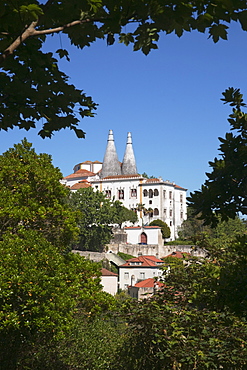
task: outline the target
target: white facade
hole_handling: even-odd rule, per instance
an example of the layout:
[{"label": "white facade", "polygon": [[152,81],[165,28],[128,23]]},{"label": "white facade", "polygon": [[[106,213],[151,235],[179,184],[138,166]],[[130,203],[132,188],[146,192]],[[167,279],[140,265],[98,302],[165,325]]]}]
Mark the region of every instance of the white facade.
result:
[{"label": "white facade", "polygon": [[103,288],[101,289],[105,292],[110,293],[108,294],[114,295],[117,293],[118,287],[118,275],[111,272],[105,269],[102,269],[101,284]]},{"label": "white facade", "polygon": [[138,282],[149,278],[160,277],[163,272],[160,267],[165,263],[161,260],[160,260],[153,256],[142,256],[128,260],[124,265],[119,266],[119,289],[126,290],[130,286],[134,286]]},{"label": "white facade", "polygon": [[159,219],[167,223],[171,231],[171,235],[170,239],[173,240],[177,237],[177,231],[178,229],[186,218],[186,189],[178,186],[174,183],[167,181],[163,181],[161,178],[157,179],[146,179],[139,175],[119,175],[121,176],[109,177],[101,179],[98,176],[91,179],[91,184],[94,189],[102,191],[109,198],[121,201],[126,208],[136,210],[139,220],[137,224],[138,226],[147,225],[154,220]]},{"label": "white facade", "polygon": [[162,237],[161,228],[156,226],[142,226],[144,227],[135,226],[133,227],[125,227],[124,230],[127,234],[127,243],[130,244],[140,244],[159,245],[163,245],[163,241]]},{"label": "white facade", "polygon": [[[107,198],[114,200],[120,200],[126,208],[137,211],[138,219],[136,226],[147,226],[153,220],[159,219],[167,223],[171,231],[171,235],[170,240],[174,240],[177,236],[178,229],[186,218],[186,189],[183,188],[168,180],[164,181],[162,178],[150,179],[145,178],[138,174],[136,168],[131,135],[129,132],[128,135],[126,150],[122,166],[118,161],[114,141],[112,130],[110,130],[106,152],[103,163],[98,161],[85,161],[74,166],[74,173],[64,178],[61,182],[72,189],[72,192],[81,188],[89,187],[88,182],[96,190],[103,191]],[[129,223],[124,226],[130,226]],[[88,183],[82,182],[87,180]],[[120,170],[122,174],[118,174]]]}]

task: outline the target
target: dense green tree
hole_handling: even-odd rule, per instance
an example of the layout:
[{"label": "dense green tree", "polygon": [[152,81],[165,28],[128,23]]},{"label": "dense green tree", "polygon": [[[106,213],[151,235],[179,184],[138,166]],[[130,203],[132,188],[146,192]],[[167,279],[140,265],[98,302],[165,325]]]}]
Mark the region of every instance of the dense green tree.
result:
[{"label": "dense green tree", "polygon": [[194,243],[202,246],[202,241],[204,241],[204,248],[208,245],[216,243],[220,240],[222,241],[231,238],[231,239],[238,235],[244,234],[247,230],[245,222],[238,217],[231,219],[227,221],[220,221],[214,229],[208,225],[204,225],[204,221],[196,216],[193,215],[193,209],[190,207],[188,207],[187,212],[187,218],[182,224],[180,228],[178,233],[179,239],[184,240],[190,240]]},{"label": "dense green tree", "polygon": [[169,227],[164,221],[157,219],[158,220],[154,220],[148,225],[153,226],[157,226],[161,227],[162,237],[165,239],[170,237],[171,232]]},{"label": "dense green tree", "polygon": [[242,95],[238,89],[229,88],[225,91],[223,101],[230,104],[233,108],[228,120],[233,132],[225,134],[225,138],[219,138],[221,144],[219,148],[221,159],[215,158],[213,162],[208,162],[213,171],[207,174],[208,178],[202,186],[201,190],[190,194],[189,201],[196,214],[200,214],[200,218],[205,220],[205,224],[211,224],[214,226],[218,223],[220,219],[225,220],[229,218],[233,218],[240,213],[246,216],[247,212],[247,114],[243,112],[243,108],[246,108]]},{"label": "dense green tree", "polygon": [[183,263],[177,263],[169,264],[169,270],[164,276],[165,284],[162,292],[157,292],[153,298],[140,302],[136,302],[128,312],[128,327],[124,344],[119,354],[118,369],[138,369],[142,368],[187,370],[200,369],[227,369],[231,370],[246,369],[247,364],[246,355],[247,327],[246,322],[247,256],[246,251],[247,237],[235,239],[222,243],[218,242],[211,249],[211,258],[199,259],[188,256],[184,258]]},{"label": "dense green tree", "polygon": [[125,207],[123,205],[120,201],[114,201],[113,205],[114,209],[115,216],[114,217],[114,223],[117,223],[121,229],[122,224],[127,221],[128,221],[134,224],[135,223],[138,221],[138,217],[136,213],[132,210]]},{"label": "dense green tree", "polygon": [[76,313],[86,317],[98,313],[103,307],[107,308],[110,301],[101,291],[99,266],[92,262],[72,253],[61,254],[60,250],[42,237],[38,232],[22,228],[17,236],[8,231],[4,234],[0,243],[0,365],[0,369],[17,369],[18,360],[24,356],[23,352],[29,352],[34,343],[41,341],[48,342],[53,338],[61,339],[66,332],[71,326]]},{"label": "dense green tree", "polygon": [[106,197],[101,191],[94,191],[90,186],[89,188],[81,189],[71,194],[69,201],[70,206],[74,209],[80,211],[79,223],[78,224],[80,231],[80,240],[77,248],[85,250],[102,251],[105,245],[110,242],[112,235],[112,224],[121,224],[125,221],[135,222],[137,217],[133,211],[127,209],[118,201],[112,201]]},{"label": "dense green tree", "polygon": [[68,206],[66,202],[69,192],[59,181],[62,177],[60,170],[52,165],[52,161],[50,156],[46,154],[37,154],[30,143],[24,139],[21,143],[16,145],[4,153],[0,157],[0,189],[1,193],[0,204],[0,238],[6,230],[11,230],[12,234],[18,233],[19,229],[35,230],[41,234],[44,238],[63,249],[68,248],[69,243],[71,242],[78,232],[76,225],[75,214]]},{"label": "dense green tree", "polygon": [[[112,45],[115,41],[115,37],[125,45],[132,44],[134,50],[141,50],[144,54],[148,54],[152,48],[156,50],[160,32],[168,34],[174,32],[179,37],[186,31],[196,30],[200,32],[208,32],[215,43],[220,39],[227,39],[227,24],[233,21],[239,21],[243,30],[247,29],[246,15],[247,6],[245,1],[237,1],[221,0],[203,2],[198,0],[185,2],[179,1],[161,2],[157,0],[148,1],[144,0],[84,0],[79,2],[75,0],[65,1],[48,0],[44,1],[24,0],[20,1],[0,2],[0,63],[2,70],[0,77],[0,128],[5,130],[16,126],[27,130],[35,126],[42,117],[42,127],[39,133],[42,137],[50,137],[53,132],[67,127],[75,131],[78,137],[84,137],[84,132],[78,128],[79,119],[74,111],[78,111],[81,118],[93,115],[96,104],[80,90],[76,89],[73,85],[68,84],[68,77],[58,69],[57,61],[52,52],[46,53],[42,51],[42,47],[49,35],[60,32],[68,37],[72,45],[82,49],[86,46],[90,46],[95,40],[105,38],[108,45]],[[62,58],[69,60],[68,50],[64,49],[59,49],[55,52]]]}]

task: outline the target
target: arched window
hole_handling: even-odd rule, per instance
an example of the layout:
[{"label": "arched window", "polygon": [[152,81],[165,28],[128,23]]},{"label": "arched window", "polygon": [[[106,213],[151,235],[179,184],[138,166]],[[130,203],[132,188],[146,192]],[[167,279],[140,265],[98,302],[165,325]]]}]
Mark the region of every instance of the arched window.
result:
[{"label": "arched window", "polygon": [[153,198],[153,190],[151,188],[149,191],[149,198]]},{"label": "arched window", "polygon": [[140,239],[140,243],[143,244],[147,244],[147,234],[143,232],[142,233]]},{"label": "arched window", "polygon": [[159,215],[159,211],[158,208],[154,208],[154,214],[155,216]]},{"label": "arched window", "polygon": [[119,189],[118,194],[119,199],[124,199],[124,190],[120,190]]},{"label": "arched window", "polygon": [[159,193],[158,189],[155,189],[154,192],[154,196],[158,196],[159,194]]},{"label": "arched window", "polygon": [[106,198],[111,198],[111,190],[106,190],[105,193]]},{"label": "arched window", "polygon": [[143,192],[144,197],[146,197],[148,194],[147,190],[145,189]]},{"label": "arched window", "polygon": [[137,196],[137,190],[135,189],[131,189],[131,194],[129,195],[133,198],[136,198]]}]

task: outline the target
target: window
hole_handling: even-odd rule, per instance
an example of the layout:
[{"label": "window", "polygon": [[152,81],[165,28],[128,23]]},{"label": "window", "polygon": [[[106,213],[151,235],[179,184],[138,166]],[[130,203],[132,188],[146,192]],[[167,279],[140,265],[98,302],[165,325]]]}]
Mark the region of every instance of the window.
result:
[{"label": "window", "polygon": [[124,279],[129,279],[129,272],[124,272]]},{"label": "window", "polygon": [[151,188],[149,191],[149,198],[153,198],[153,190]]},{"label": "window", "polygon": [[124,284],[124,290],[127,290],[129,285],[128,284]]},{"label": "window", "polygon": [[181,220],[183,220],[183,212],[181,212],[180,215]]},{"label": "window", "polygon": [[169,199],[172,199],[172,191],[169,191]]},{"label": "window", "polygon": [[165,208],[163,212],[164,214],[165,217],[167,213],[167,210]]},{"label": "window", "polygon": [[154,196],[158,196],[159,194],[159,193],[158,189],[155,189],[154,192]]},{"label": "window", "polygon": [[163,190],[163,197],[166,198],[166,190]]},{"label": "window", "polygon": [[184,195],[180,194],[180,201],[182,204],[183,200],[183,196]]},{"label": "window", "polygon": [[143,193],[144,197],[148,196],[148,193],[146,189],[143,191]]},{"label": "window", "polygon": [[105,194],[106,198],[111,198],[111,190],[105,190]]},{"label": "window", "polygon": [[170,226],[172,226],[172,221],[170,221]]},{"label": "window", "polygon": [[154,208],[154,214],[155,216],[159,215],[159,210],[156,208]]},{"label": "window", "polygon": [[118,193],[118,198],[120,199],[124,199],[124,190],[119,190]]},{"label": "window", "polygon": [[169,213],[170,217],[172,217],[172,210],[171,208]]},{"label": "window", "polygon": [[144,280],[145,278],[145,272],[140,272],[140,279]]},{"label": "window", "polygon": [[149,200],[149,204],[152,204],[152,200]]},{"label": "window", "polygon": [[131,189],[131,194],[130,194],[132,198],[136,198],[137,196],[137,190],[135,189]]}]

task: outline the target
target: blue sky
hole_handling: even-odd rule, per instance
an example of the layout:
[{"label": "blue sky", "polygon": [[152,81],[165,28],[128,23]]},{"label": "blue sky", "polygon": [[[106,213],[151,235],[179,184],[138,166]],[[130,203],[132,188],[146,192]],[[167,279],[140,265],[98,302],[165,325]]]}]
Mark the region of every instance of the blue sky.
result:
[{"label": "blue sky", "polygon": [[174,35],[162,35],[159,42],[159,49],[146,56],[139,52],[133,52],[131,48],[117,43],[112,46],[107,46],[105,41],[98,41],[82,51],[70,46],[65,35],[49,37],[45,47],[49,51],[69,47],[71,61],[59,60],[60,67],[70,78],[70,83],[83,90],[99,104],[95,118],[88,118],[81,121],[81,127],[86,133],[86,139],[78,139],[72,131],[66,130],[57,133],[50,139],[44,140],[37,136],[38,129],[27,132],[22,130],[0,131],[0,152],[4,152],[15,143],[20,142],[25,136],[32,143],[37,152],[45,152],[51,154],[54,165],[60,168],[64,176],[72,173],[73,165],[86,160],[103,160],[109,129],[113,129],[119,160],[122,161],[126,143],[127,132],[132,132],[133,144],[139,173],[145,172],[150,175],[160,176],[188,189],[188,193],[199,189],[205,179],[205,172],[209,171],[208,162],[218,155],[218,136],[224,136],[229,129],[227,118],[231,111],[231,107],[221,104],[221,93],[228,87],[240,88],[247,100],[246,72],[247,48],[247,33],[241,30],[236,23],[230,27],[228,41],[221,41],[216,44],[204,34],[195,32],[184,34],[180,39]]}]

